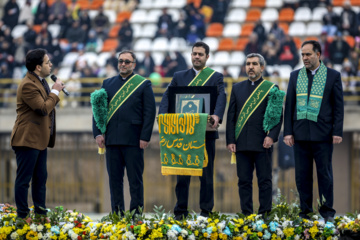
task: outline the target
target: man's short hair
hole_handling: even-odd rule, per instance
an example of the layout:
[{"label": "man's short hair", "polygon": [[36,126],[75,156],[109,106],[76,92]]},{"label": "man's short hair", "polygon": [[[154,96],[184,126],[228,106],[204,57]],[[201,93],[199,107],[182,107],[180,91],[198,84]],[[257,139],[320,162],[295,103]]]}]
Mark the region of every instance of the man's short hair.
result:
[{"label": "man's short hair", "polygon": [[193,46],[192,49],[192,51],[194,47],[201,47],[205,49],[206,56],[207,55],[209,55],[210,48],[209,47],[206,43],[199,41],[200,42],[196,42]]},{"label": "man's short hair", "polygon": [[257,57],[259,60],[260,66],[265,66],[266,63],[264,58],[261,54],[255,53],[251,53],[247,55],[245,61],[245,63],[248,58],[252,58]]},{"label": "man's short hair", "polygon": [[301,46],[301,48],[305,45],[307,44],[311,44],[313,47],[313,51],[315,52],[319,52],[321,56],[321,46],[319,42],[314,40],[309,40],[304,42],[303,42]]},{"label": "man's short hair", "polygon": [[43,63],[44,57],[47,53],[48,52],[44,49],[40,48],[32,50],[31,50],[27,53],[26,58],[26,67],[28,71],[35,71],[37,65],[40,65],[40,67]]},{"label": "man's short hair", "polygon": [[136,56],[134,52],[130,50],[123,50],[125,51],[121,51],[118,56],[119,59],[120,55],[127,53],[131,54],[131,55],[135,63],[136,61]]}]

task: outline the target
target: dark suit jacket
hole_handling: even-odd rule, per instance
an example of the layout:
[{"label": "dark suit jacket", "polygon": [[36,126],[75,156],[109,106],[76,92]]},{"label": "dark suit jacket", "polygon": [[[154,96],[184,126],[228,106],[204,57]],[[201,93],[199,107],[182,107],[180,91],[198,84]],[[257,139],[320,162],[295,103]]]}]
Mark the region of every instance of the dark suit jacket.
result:
[{"label": "dark suit jacket", "polygon": [[55,124],[53,134],[50,138],[51,120],[50,114],[53,109],[55,112],[55,106],[60,100],[58,96],[53,93],[47,94],[45,89],[41,82],[33,75],[28,72],[21,82],[17,90],[17,116],[11,136],[11,146],[17,146],[28,147],[40,150],[44,150],[48,147],[53,147],[55,143],[56,131],[56,127]]},{"label": "dark suit jacket", "polygon": [[269,134],[266,133],[263,128],[263,122],[266,109],[268,101],[268,95],[249,118],[242,130],[237,140],[235,138],[235,128],[238,117],[242,108],[249,97],[255,89],[264,79],[261,78],[252,85],[251,81],[247,80],[234,84],[232,88],[231,96],[228,110],[226,132],[226,139],[227,145],[236,143],[236,151],[253,151],[262,152],[266,150],[263,146],[263,143],[266,136],[268,136],[272,138],[275,143],[278,139],[279,133],[281,128],[283,115],[281,116],[280,121],[277,125],[270,130]]},{"label": "dark suit jacket", "polygon": [[[343,136],[343,128],[344,108],[342,84],[340,73],[327,67],[327,78],[322,101],[320,110],[317,122],[312,121],[305,119],[297,120],[296,105],[296,89],[297,79],[300,69],[291,73],[288,87],[285,107],[284,128],[284,136],[289,135],[293,135],[295,140],[306,141],[332,141],[332,136]],[[312,77],[310,72],[308,72],[309,84],[309,90]]]},{"label": "dark suit jacket", "polygon": [[[123,104],[114,114],[107,126],[105,136],[105,145],[118,145],[139,146],[139,140],[150,141],[151,136],[156,113],[155,100],[150,81],[146,80]],[[104,80],[102,87],[107,91],[108,97],[108,104],[118,90],[122,87],[125,82],[119,74],[117,76]],[[100,131],[96,126],[96,124],[93,117],[93,132],[94,138],[102,133]],[[125,80],[127,80],[133,76],[132,74]]]},{"label": "dark suit jacket", "polygon": [[[218,94],[215,109],[210,109],[210,115],[217,115],[220,119],[220,123],[221,123],[225,109],[226,103],[226,95],[224,89],[223,75],[219,72],[215,72],[207,82],[204,86],[218,86]],[[195,72],[192,68],[187,70],[179,71],[175,73],[171,82],[168,86],[187,86],[195,78]],[[159,114],[168,113],[168,89],[164,92],[159,108]],[[214,131],[215,132],[207,132],[206,135],[207,138],[218,138],[218,133]]]}]

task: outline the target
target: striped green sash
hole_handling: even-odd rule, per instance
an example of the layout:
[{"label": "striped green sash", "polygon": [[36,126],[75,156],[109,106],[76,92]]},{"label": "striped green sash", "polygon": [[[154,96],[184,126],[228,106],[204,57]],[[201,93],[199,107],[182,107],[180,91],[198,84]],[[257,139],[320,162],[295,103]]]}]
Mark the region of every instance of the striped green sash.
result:
[{"label": "striped green sash", "polygon": [[204,86],[205,84],[216,71],[208,67],[204,67],[195,77],[189,84],[188,86]]},{"label": "striped green sash", "polygon": [[307,74],[305,66],[299,71],[296,88],[297,110],[297,120],[303,119],[307,119],[312,121],[317,122],[317,118],[320,111],[323,95],[327,77],[327,69],[325,65],[321,62],[320,66],[315,75],[313,81],[310,92],[310,97],[308,97],[308,79]]},{"label": "striped green sash", "polygon": [[235,132],[235,136],[237,140],[244,126],[249,118],[262,102],[268,94],[272,88],[276,85],[275,84],[264,79],[248,98],[241,110],[236,123]]},{"label": "striped green sash", "polygon": [[109,104],[108,113],[107,123],[108,123],[114,114],[121,106],[131,95],[137,88],[141,86],[141,84],[145,82],[146,80],[147,79],[139,75],[136,74],[127,81],[125,83],[118,91],[111,100]]}]

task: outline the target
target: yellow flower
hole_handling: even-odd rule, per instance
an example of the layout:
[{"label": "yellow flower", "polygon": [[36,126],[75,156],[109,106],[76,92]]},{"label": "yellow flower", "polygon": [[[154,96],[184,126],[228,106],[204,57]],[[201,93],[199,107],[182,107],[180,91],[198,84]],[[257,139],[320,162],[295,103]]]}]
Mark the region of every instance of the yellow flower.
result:
[{"label": "yellow flower", "polygon": [[183,240],[183,237],[182,236],[178,236],[178,240]]},{"label": "yellow flower", "polygon": [[215,219],[214,222],[217,224],[219,221],[219,219]]},{"label": "yellow flower", "polygon": [[212,230],[212,232],[217,232],[217,228],[215,227],[213,227]]},{"label": "yellow flower", "polygon": [[267,229],[267,225],[266,224],[262,224],[262,228],[265,229]]},{"label": "yellow flower", "polygon": [[196,229],[194,233],[196,237],[197,236],[199,235],[199,231],[197,230]]},{"label": "yellow flower", "polygon": [[239,232],[239,228],[237,226],[234,230],[235,232]]},{"label": "yellow flower", "polygon": [[259,232],[256,234],[260,237],[262,237],[263,236],[262,232]]},{"label": "yellow flower", "polygon": [[218,233],[214,232],[216,233],[212,233],[210,237],[211,240],[216,240],[218,237]]},{"label": "yellow flower", "polygon": [[286,238],[290,237],[294,235],[294,228],[285,228],[283,231],[286,237]]},{"label": "yellow flower", "polygon": [[313,239],[314,238],[315,238],[316,235],[319,231],[317,227],[316,226],[315,224],[312,228],[311,227],[309,231]]},{"label": "yellow flower", "polygon": [[208,237],[208,233],[206,232],[202,235],[204,235],[204,237]]},{"label": "yellow flower", "polygon": [[244,226],[243,230],[244,228],[244,231],[246,231],[248,230],[248,226]]}]

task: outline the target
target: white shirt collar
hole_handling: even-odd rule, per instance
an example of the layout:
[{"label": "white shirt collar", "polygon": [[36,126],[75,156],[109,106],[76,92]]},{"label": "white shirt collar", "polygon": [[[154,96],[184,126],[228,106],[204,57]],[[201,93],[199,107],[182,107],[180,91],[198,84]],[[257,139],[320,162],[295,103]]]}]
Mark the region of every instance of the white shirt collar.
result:
[{"label": "white shirt collar", "polygon": [[319,64],[319,66],[314,70],[310,70],[312,75],[315,75],[317,70],[318,70],[321,64]]},{"label": "white shirt collar", "polygon": [[194,68],[192,69],[195,71],[195,75],[199,75],[197,74],[202,70],[197,70]]}]

